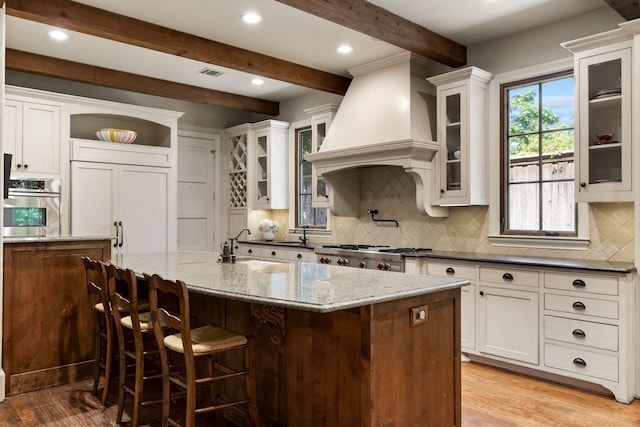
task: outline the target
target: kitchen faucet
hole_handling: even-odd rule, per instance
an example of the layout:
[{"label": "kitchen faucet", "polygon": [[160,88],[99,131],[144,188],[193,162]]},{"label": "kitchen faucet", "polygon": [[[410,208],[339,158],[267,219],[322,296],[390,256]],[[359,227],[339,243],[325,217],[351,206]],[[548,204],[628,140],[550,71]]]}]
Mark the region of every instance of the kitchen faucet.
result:
[{"label": "kitchen faucet", "polygon": [[251,233],[250,229],[246,228],[244,228],[234,237],[229,237],[228,239],[230,243],[230,254],[233,255],[234,253],[234,241],[238,242],[237,241],[241,234],[245,231],[247,232],[247,235],[251,235]]},{"label": "kitchen faucet", "polygon": [[307,228],[308,230],[308,225],[304,225],[303,227],[302,225],[303,235],[302,237],[299,237],[300,242],[301,240],[301,245],[305,247],[308,245],[308,239],[306,234]]}]

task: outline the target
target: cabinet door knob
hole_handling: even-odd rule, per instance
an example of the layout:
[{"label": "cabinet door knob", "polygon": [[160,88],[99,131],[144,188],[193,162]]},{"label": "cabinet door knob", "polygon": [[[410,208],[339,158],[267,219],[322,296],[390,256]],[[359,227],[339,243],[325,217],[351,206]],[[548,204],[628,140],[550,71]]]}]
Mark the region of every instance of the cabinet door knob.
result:
[{"label": "cabinet door knob", "polygon": [[577,279],[572,282],[573,286],[578,288],[582,288],[586,287],[586,283],[582,280],[581,279]]},{"label": "cabinet door knob", "polygon": [[247,252],[248,254],[252,254],[253,252],[253,250],[252,249],[248,249]]},{"label": "cabinet door knob", "polygon": [[581,188],[585,188],[586,187],[586,183],[585,182],[581,182],[580,185]]},{"label": "cabinet door knob", "polygon": [[272,256],[276,256],[276,252],[274,251],[272,251],[271,254]]},{"label": "cabinet door knob", "polygon": [[24,164],[23,166],[23,170],[24,168],[25,170],[28,168],[28,164]]},{"label": "cabinet door knob", "polygon": [[441,194],[444,194],[445,192],[444,188],[443,190],[442,188],[440,191]]},{"label": "cabinet door knob", "polygon": [[449,274],[455,274],[455,270],[451,267],[449,267],[446,269],[446,273]]},{"label": "cabinet door knob", "polygon": [[302,256],[299,252],[297,255],[298,260],[299,259],[303,258],[302,257]]},{"label": "cabinet door knob", "polygon": [[17,169],[18,169],[22,168],[22,164],[16,164]]},{"label": "cabinet door knob", "polygon": [[512,274],[510,273],[504,273],[502,277],[503,277],[504,280],[512,281],[514,278]]},{"label": "cabinet door knob", "polygon": [[585,332],[583,330],[579,329],[575,329],[572,331],[572,335],[579,338],[585,338],[586,336]]},{"label": "cabinet door knob", "polygon": [[580,358],[576,358],[573,360],[573,364],[578,366],[585,367],[587,366],[587,363],[583,360],[585,359]]},{"label": "cabinet door knob", "polygon": [[572,306],[575,310],[584,310],[586,309],[586,305],[583,303],[579,301],[575,302],[574,302]]},{"label": "cabinet door knob", "polygon": [[479,294],[480,296],[484,296],[484,291],[480,291]]}]

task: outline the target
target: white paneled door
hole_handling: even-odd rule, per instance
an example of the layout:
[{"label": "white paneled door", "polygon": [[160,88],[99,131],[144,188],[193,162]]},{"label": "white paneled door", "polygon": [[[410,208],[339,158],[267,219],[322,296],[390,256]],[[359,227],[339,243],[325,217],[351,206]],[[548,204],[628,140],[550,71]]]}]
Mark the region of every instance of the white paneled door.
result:
[{"label": "white paneled door", "polygon": [[210,138],[179,135],[178,142],[178,250],[199,250],[210,251],[215,249],[214,210],[214,201],[215,197],[213,177],[214,171],[215,147],[214,137]]}]

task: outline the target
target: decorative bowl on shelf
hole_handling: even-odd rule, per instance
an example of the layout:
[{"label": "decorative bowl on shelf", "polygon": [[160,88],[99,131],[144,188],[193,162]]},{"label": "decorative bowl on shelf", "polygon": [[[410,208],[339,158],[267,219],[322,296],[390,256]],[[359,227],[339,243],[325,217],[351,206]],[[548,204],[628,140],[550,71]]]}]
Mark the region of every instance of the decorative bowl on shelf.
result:
[{"label": "decorative bowl on shelf", "polygon": [[129,144],[133,142],[136,138],[138,134],[134,131],[121,129],[108,128],[104,128],[96,131],[96,135],[98,139],[105,142],[109,142]]}]

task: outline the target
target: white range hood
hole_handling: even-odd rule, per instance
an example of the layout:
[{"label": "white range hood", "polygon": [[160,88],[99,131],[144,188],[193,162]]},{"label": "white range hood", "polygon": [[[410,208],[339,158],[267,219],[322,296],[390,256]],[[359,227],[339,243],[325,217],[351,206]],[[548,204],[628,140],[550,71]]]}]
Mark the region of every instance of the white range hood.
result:
[{"label": "white range hood", "polygon": [[434,64],[414,54],[406,52],[349,70],[353,79],[318,152],[306,155],[305,159],[312,162],[318,175],[329,185],[329,206],[333,214],[341,216],[359,216],[359,175],[358,168],[370,166],[399,166],[412,176],[416,184],[416,204],[420,212],[436,217],[448,217],[449,209],[431,205],[435,169],[432,160],[440,145],[434,140],[436,133],[436,100],[434,87],[424,79],[432,74],[427,67]]}]

